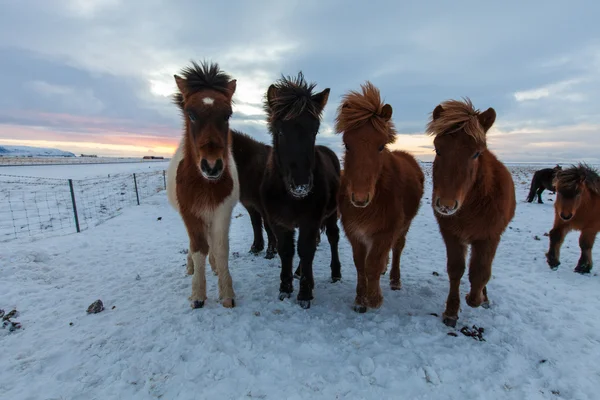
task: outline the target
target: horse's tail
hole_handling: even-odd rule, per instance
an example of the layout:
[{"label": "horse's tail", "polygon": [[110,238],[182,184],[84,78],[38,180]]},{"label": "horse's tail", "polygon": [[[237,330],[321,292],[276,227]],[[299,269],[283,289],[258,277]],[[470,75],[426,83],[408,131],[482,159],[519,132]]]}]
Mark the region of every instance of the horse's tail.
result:
[{"label": "horse's tail", "polygon": [[536,194],[537,186],[536,184],[537,180],[537,173],[533,176],[532,180],[529,193],[526,201],[528,202],[532,202],[534,199]]}]

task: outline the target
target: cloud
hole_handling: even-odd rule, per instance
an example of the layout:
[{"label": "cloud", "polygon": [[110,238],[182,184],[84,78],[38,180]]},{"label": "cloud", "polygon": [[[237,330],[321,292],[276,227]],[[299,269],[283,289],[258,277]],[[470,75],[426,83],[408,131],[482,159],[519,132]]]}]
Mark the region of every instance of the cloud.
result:
[{"label": "cloud", "polygon": [[380,88],[384,99],[393,106],[395,123],[401,133],[397,145],[427,158],[432,139],[422,134],[431,110],[444,99],[469,96],[480,110],[493,106],[499,115],[496,124],[499,134],[494,144],[502,157],[554,157],[560,154],[546,146],[527,144],[527,152],[520,151],[514,143],[525,145],[515,132],[525,129],[540,133],[523,133],[524,137],[546,137],[546,143],[561,142],[552,132],[560,128],[562,132],[577,131],[578,142],[563,143],[560,156],[598,157],[591,146],[580,148],[576,143],[591,143],[596,132],[577,130],[582,126],[600,126],[600,78],[597,73],[600,67],[600,29],[595,18],[600,6],[591,2],[580,8],[551,3],[539,4],[513,1],[473,5],[452,3],[428,4],[386,1],[348,6],[343,0],[282,2],[271,0],[216,2],[166,2],[134,0],[67,0],[59,2],[40,0],[4,1],[0,18],[0,137],[10,138],[15,126],[47,128],[43,131],[28,130],[29,138],[53,132],[71,137],[71,142],[105,131],[105,143],[113,143],[115,131],[143,142],[143,137],[167,137],[176,142],[181,132],[180,114],[169,98],[175,87],[172,76],[192,60],[214,60],[238,81],[232,125],[268,142],[261,102],[268,85],[281,76],[303,71],[308,80],[318,82],[318,89],[332,88],[319,140],[339,150],[340,138],[329,131],[341,96],[369,79]]}]

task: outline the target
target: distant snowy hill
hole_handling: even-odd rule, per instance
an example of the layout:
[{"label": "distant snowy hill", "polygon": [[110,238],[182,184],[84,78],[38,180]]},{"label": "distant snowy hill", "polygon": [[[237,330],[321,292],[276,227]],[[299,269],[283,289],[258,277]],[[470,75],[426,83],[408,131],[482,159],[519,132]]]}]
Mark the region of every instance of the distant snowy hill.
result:
[{"label": "distant snowy hill", "polygon": [[75,154],[57,149],[49,148],[45,148],[26,146],[0,146],[0,156],[7,157],[75,157]]}]

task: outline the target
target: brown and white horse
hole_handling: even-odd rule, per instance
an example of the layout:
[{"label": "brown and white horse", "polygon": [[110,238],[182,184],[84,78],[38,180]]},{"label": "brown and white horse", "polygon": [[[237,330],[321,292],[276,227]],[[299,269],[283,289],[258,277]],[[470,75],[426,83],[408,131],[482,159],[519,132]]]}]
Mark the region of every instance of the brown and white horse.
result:
[{"label": "brown and white horse", "polygon": [[202,308],[207,297],[205,272],[206,258],[210,251],[211,268],[218,276],[219,297],[224,307],[235,307],[234,292],[228,266],[229,254],[229,234],[232,211],[239,200],[239,184],[237,168],[232,155],[229,122],[232,112],[232,100],[236,87],[236,81],[220,70],[217,64],[193,64],[182,70],[181,75],[174,76],[179,92],[173,96],[183,114],[185,131],[182,140],[169,165],[167,177],[167,189],[169,202],[180,214],[186,227],[190,242],[188,274],[193,274],[191,302],[192,308]]}]

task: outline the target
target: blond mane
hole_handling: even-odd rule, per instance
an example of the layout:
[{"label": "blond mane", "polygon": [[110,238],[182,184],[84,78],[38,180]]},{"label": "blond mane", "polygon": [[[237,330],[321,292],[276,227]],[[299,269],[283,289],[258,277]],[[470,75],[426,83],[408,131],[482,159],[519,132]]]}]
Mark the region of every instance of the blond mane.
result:
[{"label": "blond mane", "polygon": [[432,113],[430,122],[426,125],[426,133],[431,136],[437,136],[456,132],[462,130],[468,135],[474,138],[477,142],[486,144],[486,136],[483,128],[480,123],[478,117],[481,111],[475,108],[469,98],[464,98],[463,101],[453,100],[448,100],[441,103],[444,112],[435,120]]},{"label": "blond mane", "polygon": [[382,110],[385,104],[382,102],[379,89],[368,81],[361,85],[362,94],[356,91],[351,91],[344,95],[341,103],[337,110],[337,114],[335,122],[335,129],[336,133],[342,133],[345,131],[357,128],[369,121],[377,131],[384,133],[388,136],[388,143],[394,143],[397,132],[391,119],[387,121],[382,117]]}]

